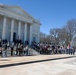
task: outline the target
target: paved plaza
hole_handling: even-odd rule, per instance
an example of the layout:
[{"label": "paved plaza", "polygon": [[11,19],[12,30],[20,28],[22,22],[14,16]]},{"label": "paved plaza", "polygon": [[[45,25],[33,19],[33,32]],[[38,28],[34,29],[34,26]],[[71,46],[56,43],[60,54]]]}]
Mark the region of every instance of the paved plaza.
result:
[{"label": "paved plaza", "polygon": [[[2,67],[0,67],[0,71],[0,75],[76,75],[76,55],[69,55],[62,54],[58,55],[46,55],[32,56],[17,57],[0,58],[0,66],[2,65],[13,64],[13,65]],[[26,64],[20,64],[22,65],[18,64],[18,66],[17,63],[24,63]],[[27,62],[27,64],[25,63]],[[16,65],[14,65],[15,63]],[[32,61],[34,62],[31,62]]]}]

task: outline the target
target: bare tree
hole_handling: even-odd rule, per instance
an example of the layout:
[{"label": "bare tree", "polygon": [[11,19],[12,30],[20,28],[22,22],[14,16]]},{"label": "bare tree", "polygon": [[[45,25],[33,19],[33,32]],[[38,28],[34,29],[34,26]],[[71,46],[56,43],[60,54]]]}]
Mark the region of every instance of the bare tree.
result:
[{"label": "bare tree", "polygon": [[51,43],[50,44],[55,42],[55,40],[53,36],[49,35],[46,37],[47,43]]},{"label": "bare tree", "polygon": [[68,21],[66,27],[66,29],[68,33],[68,37],[69,43],[73,40],[72,39],[76,33],[76,19],[72,19]]},{"label": "bare tree", "polygon": [[69,38],[67,30],[65,26],[61,28],[59,34],[59,40],[60,38],[59,43],[60,41],[62,45],[68,45]]},{"label": "bare tree", "polygon": [[50,35],[53,37],[54,41],[55,44],[59,44],[59,35],[60,29],[58,28],[54,28],[56,29],[50,29]]},{"label": "bare tree", "polygon": [[44,34],[46,33],[40,32],[40,42],[42,43],[46,43],[46,36],[48,35]]},{"label": "bare tree", "polygon": [[50,29],[50,35],[55,39],[54,43],[58,44],[59,43],[66,44],[66,45],[70,44],[74,36],[75,34],[76,36],[76,19],[72,19],[68,21],[66,25],[61,28]]}]

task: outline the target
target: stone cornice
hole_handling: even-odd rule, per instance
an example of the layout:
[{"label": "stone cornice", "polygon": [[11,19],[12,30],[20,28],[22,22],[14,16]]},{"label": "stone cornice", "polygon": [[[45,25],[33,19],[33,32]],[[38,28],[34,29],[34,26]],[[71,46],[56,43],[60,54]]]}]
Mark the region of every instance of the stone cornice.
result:
[{"label": "stone cornice", "polygon": [[40,25],[42,24],[37,20],[33,20],[33,23]]}]

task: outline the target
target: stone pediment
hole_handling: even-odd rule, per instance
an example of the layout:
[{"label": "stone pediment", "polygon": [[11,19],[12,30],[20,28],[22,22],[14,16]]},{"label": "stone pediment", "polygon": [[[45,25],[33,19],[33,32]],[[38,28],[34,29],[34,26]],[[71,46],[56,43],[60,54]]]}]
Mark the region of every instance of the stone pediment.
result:
[{"label": "stone pediment", "polygon": [[15,13],[27,18],[34,20],[35,19],[31,16],[24,10],[20,7],[18,6],[11,6],[0,4],[0,7],[5,9],[10,12],[13,12],[15,15]]},{"label": "stone pediment", "polygon": [[[0,14],[12,17],[14,18],[14,16],[17,20],[18,19],[25,21],[27,20],[27,22],[32,23],[39,23],[37,24],[41,25],[39,21],[35,19],[24,10],[20,7],[18,6],[11,6],[0,4]],[[6,12],[5,13],[5,11],[6,11]]]},{"label": "stone pediment", "polygon": [[10,5],[8,9],[13,12],[17,13],[25,17],[31,19],[35,19],[28,14],[28,13],[18,6],[16,6],[12,7],[14,6],[11,7]]}]

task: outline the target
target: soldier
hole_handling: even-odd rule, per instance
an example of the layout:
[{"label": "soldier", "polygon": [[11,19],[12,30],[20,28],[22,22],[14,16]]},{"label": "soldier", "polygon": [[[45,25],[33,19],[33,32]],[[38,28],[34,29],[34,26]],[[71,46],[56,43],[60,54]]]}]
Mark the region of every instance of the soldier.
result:
[{"label": "soldier", "polygon": [[11,45],[11,56],[13,56],[13,52],[14,46],[14,41]]},{"label": "soldier", "polygon": [[26,55],[28,55],[28,45],[25,47],[26,51]]},{"label": "soldier", "polygon": [[5,44],[2,44],[2,57],[7,57],[7,43],[3,43]]}]

